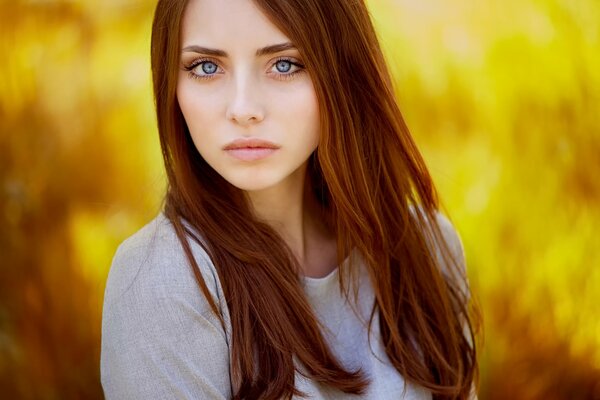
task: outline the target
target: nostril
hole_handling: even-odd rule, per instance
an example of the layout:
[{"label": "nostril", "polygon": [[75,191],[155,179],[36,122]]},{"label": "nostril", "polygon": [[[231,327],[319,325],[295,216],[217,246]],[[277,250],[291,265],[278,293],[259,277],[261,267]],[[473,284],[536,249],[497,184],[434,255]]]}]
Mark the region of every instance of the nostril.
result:
[{"label": "nostril", "polygon": [[227,111],[226,115],[227,119],[239,123],[244,123],[257,122],[261,121],[264,117],[264,113],[262,109],[255,105],[253,106],[246,104],[241,106],[239,103],[236,105],[232,105]]}]

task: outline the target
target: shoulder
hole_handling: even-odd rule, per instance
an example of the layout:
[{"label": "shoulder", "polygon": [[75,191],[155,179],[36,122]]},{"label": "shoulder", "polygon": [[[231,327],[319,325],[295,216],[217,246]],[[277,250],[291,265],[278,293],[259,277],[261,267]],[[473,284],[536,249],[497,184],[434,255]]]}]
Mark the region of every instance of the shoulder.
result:
[{"label": "shoulder", "polygon": [[[410,206],[409,209],[416,222],[422,226],[423,232],[428,240],[428,244],[432,246],[434,251],[439,252],[441,246],[440,239],[445,242],[453,256],[457,258],[464,258],[464,250],[461,237],[455,226],[448,217],[439,210],[435,210],[432,217],[428,215],[421,206]],[[437,237],[438,232],[442,237]]]},{"label": "shoulder", "polygon": [[[106,284],[102,318],[101,359],[101,378],[106,398],[171,398],[174,392],[185,394],[184,398],[226,398],[229,394],[229,325],[224,327],[198,286],[194,273],[172,225],[165,215],[161,214],[120,244],[113,259]],[[192,252],[211,295],[229,323],[222,289],[217,278],[216,271],[206,252],[195,241],[189,240]]]},{"label": "shoulder", "polygon": [[466,281],[466,258],[462,239],[460,234],[456,227],[447,216],[439,210],[434,211],[433,216],[428,216],[420,206],[410,208],[417,221],[422,221],[424,235],[428,245],[441,271],[446,278],[458,283],[461,290],[468,292]]},{"label": "shoulder", "polygon": [[[162,213],[120,244],[113,258],[106,283],[103,305],[103,328],[118,326],[114,322],[124,323],[134,331],[160,316],[156,314],[156,310],[176,308],[202,317],[224,336],[226,336],[218,316],[214,314],[208,300],[201,291],[187,256],[171,222]],[[214,303],[220,309],[222,314],[226,314],[226,304],[216,269],[206,251],[194,241],[188,238],[192,253]],[[141,319],[137,317],[144,314],[152,315],[152,319]],[[157,323],[167,323],[168,319],[162,318]]]},{"label": "shoulder", "polygon": [[464,247],[463,246],[462,239],[457,229],[447,216],[439,211],[436,211],[435,218],[435,222],[439,228],[443,239],[448,246],[451,254],[460,263],[462,268],[466,268],[465,261]]},{"label": "shoulder", "polygon": [[[151,221],[124,241],[119,245],[113,258],[106,284],[105,297],[105,302],[113,302],[124,296],[131,290],[140,294],[142,289],[158,296],[168,296],[173,291],[185,291],[190,290],[198,294],[196,281],[181,243],[171,223],[161,212]],[[208,286],[214,296],[218,298],[218,281],[215,268],[205,250],[193,240],[189,240],[193,255]]]}]

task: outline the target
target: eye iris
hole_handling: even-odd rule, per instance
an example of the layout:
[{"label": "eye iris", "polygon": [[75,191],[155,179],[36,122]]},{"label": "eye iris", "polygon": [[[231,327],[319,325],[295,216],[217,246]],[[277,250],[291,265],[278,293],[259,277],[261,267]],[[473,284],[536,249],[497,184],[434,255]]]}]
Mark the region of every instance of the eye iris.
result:
[{"label": "eye iris", "polygon": [[281,72],[287,72],[290,70],[291,66],[290,62],[285,60],[281,60],[276,63],[276,66],[280,73]]},{"label": "eye iris", "polygon": [[214,63],[210,62],[204,62],[202,65],[202,71],[207,74],[211,74],[215,72],[216,72],[217,67]]}]

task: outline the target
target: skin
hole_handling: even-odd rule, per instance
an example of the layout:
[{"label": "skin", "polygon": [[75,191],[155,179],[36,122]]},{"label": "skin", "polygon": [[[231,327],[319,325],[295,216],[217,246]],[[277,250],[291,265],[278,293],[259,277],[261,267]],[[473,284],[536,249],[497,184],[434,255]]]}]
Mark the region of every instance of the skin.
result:
[{"label": "skin", "polygon": [[[323,277],[336,268],[335,238],[322,223],[315,206],[305,192],[306,162],[319,143],[319,115],[318,104],[310,74],[304,67],[301,54],[295,47],[257,56],[257,50],[273,45],[291,43],[290,39],[268,20],[250,0],[190,0],[183,16],[181,66],[178,78],[177,98],[197,150],[211,167],[230,183],[246,193],[256,216],[271,225],[284,239],[297,257],[306,277]],[[237,159],[223,149],[229,142],[240,138],[256,138],[272,142],[280,146],[274,153],[260,160],[244,161]],[[205,48],[222,50],[225,54],[209,54]]]}]

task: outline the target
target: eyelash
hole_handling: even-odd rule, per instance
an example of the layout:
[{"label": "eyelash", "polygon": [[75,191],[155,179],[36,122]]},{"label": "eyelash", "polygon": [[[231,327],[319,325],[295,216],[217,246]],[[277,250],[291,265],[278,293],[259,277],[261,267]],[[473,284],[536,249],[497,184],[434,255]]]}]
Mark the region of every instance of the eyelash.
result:
[{"label": "eyelash", "polygon": [[[199,66],[206,62],[212,63],[219,67],[218,63],[211,59],[206,58],[202,58],[193,61],[188,65],[184,67],[184,70],[188,71],[189,75],[192,79],[205,80],[209,80],[213,79],[216,74],[203,75],[199,75],[193,72],[194,69]],[[271,68],[281,61],[287,61],[292,65],[298,67],[296,71],[288,73],[275,73],[278,77],[275,79],[284,80],[290,80],[297,74],[304,71],[304,65],[293,61],[292,59],[284,57],[280,57],[272,63]]]}]

